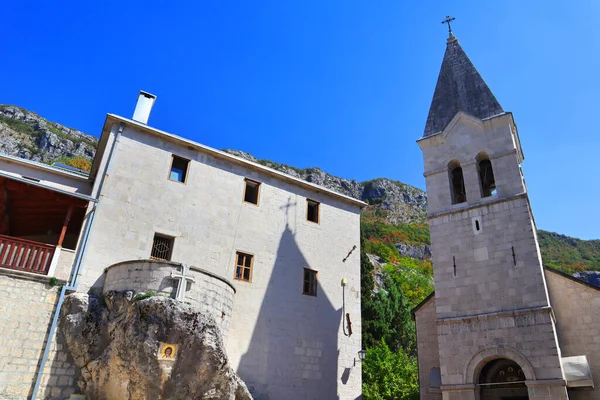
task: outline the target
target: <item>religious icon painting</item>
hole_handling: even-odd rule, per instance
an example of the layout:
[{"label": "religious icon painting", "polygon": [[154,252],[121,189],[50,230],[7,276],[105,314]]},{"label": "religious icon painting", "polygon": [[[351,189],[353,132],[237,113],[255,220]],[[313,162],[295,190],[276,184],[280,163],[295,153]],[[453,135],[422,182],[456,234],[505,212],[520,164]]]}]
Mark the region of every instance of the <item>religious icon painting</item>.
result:
[{"label": "religious icon painting", "polygon": [[179,344],[174,344],[164,343],[160,342],[160,343],[157,355],[157,359],[160,360],[171,361],[175,361],[177,354]]}]

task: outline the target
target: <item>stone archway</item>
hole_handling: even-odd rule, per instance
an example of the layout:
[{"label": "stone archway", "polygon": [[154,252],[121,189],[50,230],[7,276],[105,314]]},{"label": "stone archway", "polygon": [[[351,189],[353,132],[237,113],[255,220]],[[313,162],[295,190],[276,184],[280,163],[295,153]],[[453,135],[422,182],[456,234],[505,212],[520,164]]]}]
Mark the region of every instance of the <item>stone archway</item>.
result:
[{"label": "stone archway", "polygon": [[484,365],[479,374],[478,381],[479,400],[529,400],[528,390],[525,384],[526,378],[523,369],[515,362],[506,358],[496,358]]}]

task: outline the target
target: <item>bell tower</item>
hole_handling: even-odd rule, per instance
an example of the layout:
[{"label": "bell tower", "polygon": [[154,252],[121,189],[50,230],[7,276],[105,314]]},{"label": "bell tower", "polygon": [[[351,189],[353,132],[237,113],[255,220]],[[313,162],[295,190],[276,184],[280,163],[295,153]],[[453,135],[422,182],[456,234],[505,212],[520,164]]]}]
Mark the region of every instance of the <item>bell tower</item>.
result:
[{"label": "bell tower", "polygon": [[442,399],[489,399],[496,383],[485,381],[500,365],[510,369],[515,388],[507,398],[554,399],[567,399],[553,314],[550,304],[539,249],[535,224],[521,167],[524,157],[513,115],[503,109],[450,30],[450,34],[426,124],[424,134],[418,143],[423,153],[428,199],[428,221],[430,225],[435,287],[435,307],[441,378]]}]

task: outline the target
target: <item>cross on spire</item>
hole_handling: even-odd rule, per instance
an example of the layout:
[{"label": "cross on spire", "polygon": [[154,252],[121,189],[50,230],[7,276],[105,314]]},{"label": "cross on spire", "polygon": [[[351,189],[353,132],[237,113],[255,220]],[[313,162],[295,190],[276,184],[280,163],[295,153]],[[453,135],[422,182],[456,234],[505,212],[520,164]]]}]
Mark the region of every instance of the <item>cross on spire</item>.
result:
[{"label": "cross on spire", "polygon": [[451,38],[454,36],[451,27],[451,21],[453,21],[457,18],[454,17],[446,16],[445,20],[444,20],[440,23],[444,24],[448,24],[449,36]]},{"label": "cross on spire", "polygon": [[186,292],[187,282],[194,282],[194,278],[192,278],[189,274],[190,269],[189,265],[181,263],[182,268],[181,273],[177,272],[171,271],[171,278],[178,280],[176,291],[175,299],[179,301],[184,301]]}]

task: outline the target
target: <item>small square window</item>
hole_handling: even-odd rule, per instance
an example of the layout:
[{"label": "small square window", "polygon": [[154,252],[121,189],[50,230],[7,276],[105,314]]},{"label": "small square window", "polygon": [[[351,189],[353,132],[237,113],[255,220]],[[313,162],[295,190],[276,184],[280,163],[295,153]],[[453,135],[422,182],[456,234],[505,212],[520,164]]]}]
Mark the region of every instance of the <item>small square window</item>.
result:
[{"label": "small square window", "polygon": [[307,220],[315,223],[319,223],[319,213],[320,203],[312,200],[307,199]]},{"label": "small square window", "polygon": [[252,276],[253,255],[248,254],[240,252],[236,252],[236,258],[235,279],[244,281],[251,282]]},{"label": "small square window", "polygon": [[303,294],[313,296],[317,296],[317,271],[305,268],[304,271]]},{"label": "small square window", "polygon": [[150,259],[157,260],[163,260],[170,261],[174,242],[174,238],[165,236],[159,234],[155,234],[154,237],[151,252]]},{"label": "small square window", "polygon": [[185,183],[186,181],[189,164],[189,160],[173,155],[172,160],[169,178],[170,180]]},{"label": "small square window", "polygon": [[260,187],[260,183],[252,180],[246,179],[245,182],[244,201],[253,204],[258,205],[259,199]]}]

